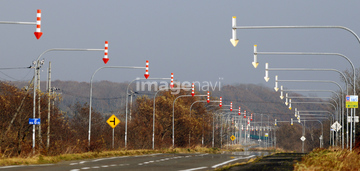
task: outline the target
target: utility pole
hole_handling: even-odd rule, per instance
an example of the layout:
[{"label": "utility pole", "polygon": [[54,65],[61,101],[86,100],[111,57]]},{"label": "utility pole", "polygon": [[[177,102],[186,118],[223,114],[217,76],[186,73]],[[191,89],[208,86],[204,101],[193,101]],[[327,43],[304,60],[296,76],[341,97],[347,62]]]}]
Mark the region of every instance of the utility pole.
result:
[{"label": "utility pole", "polygon": [[[38,98],[38,118],[41,119],[41,103],[40,105],[41,96],[39,92]],[[41,128],[41,122],[38,126],[38,132],[39,136],[38,134],[39,140],[39,148],[43,142],[42,143]],[[38,74],[37,81],[38,82],[37,87],[38,91],[40,92],[41,91],[40,88],[40,69],[37,70]]]},{"label": "utility pole", "polygon": [[51,91],[51,63],[49,60],[48,76],[48,119],[47,123],[48,121],[47,134],[47,142],[46,147],[47,151],[49,150],[50,138],[50,120],[51,98],[51,94],[52,96]]},{"label": "utility pole", "polygon": [[130,103],[129,116],[130,116],[129,118],[130,122],[132,118],[131,116],[132,104],[132,97],[136,95],[134,94],[137,94],[137,92],[132,92],[134,91],[130,90],[130,95],[129,93],[130,99]]}]

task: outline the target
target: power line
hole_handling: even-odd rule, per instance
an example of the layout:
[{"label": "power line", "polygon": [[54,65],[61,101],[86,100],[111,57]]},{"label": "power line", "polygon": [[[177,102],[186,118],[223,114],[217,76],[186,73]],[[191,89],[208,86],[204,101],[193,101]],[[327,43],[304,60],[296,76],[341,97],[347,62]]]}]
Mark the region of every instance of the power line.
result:
[{"label": "power line", "polygon": [[[111,100],[124,99],[126,98],[125,94],[124,96],[116,97],[112,97],[104,98],[106,97],[101,98],[97,97],[92,97],[93,100]],[[84,96],[78,95],[62,90],[61,92],[64,94],[69,95],[75,97],[87,99],[91,98],[88,96]],[[137,94],[146,95],[152,95],[154,94],[146,93],[139,93]]]}]

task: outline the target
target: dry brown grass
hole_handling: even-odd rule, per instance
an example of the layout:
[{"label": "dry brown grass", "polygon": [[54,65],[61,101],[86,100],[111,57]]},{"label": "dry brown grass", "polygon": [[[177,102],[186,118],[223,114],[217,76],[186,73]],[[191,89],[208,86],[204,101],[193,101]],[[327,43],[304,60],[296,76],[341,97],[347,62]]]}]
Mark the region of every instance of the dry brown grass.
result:
[{"label": "dry brown grass", "polygon": [[233,145],[227,145],[223,146],[223,150],[228,151],[244,151],[244,146],[243,146],[239,144],[235,144]]},{"label": "dry brown grass", "polygon": [[338,148],[320,149],[316,149],[311,152],[303,158],[303,160],[295,165],[295,170],[359,170],[360,168],[360,150],[356,150],[350,151],[346,149],[342,150],[343,149],[336,147]]}]

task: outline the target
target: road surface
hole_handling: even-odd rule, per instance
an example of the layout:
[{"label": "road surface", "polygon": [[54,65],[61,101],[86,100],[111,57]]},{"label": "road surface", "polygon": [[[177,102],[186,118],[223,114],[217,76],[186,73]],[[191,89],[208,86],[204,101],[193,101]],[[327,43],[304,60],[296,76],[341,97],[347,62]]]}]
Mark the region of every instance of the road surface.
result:
[{"label": "road surface", "polygon": [[220,168],[228,164],[246,161],[257,156],[268,155],[268,152],[256,152],[247,151],[243,152],[232,152],[221,154],[199,154],[201,153],[193,154],[162,154],[164,153],[157,154],[133,156],[125,156],[104,158],[84,160],[74,161],[66,161],[54,164],[34,165],[26,165],[6,166],[0,167],[0,170],[8,171],[24,171],[22,170],[30,171],[34,170],[39,171],[43,170],[52,171],[79,171],[118,170],[141,171],[148,170],[165,171],[170,171],[172,170],[177,171],[212,170],[216,168]]}]

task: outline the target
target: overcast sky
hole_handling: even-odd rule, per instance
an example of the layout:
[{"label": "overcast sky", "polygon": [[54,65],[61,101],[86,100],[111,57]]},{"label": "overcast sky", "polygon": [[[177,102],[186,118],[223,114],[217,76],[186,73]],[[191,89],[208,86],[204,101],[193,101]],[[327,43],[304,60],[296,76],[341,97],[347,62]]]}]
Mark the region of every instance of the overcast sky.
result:
[{"label": "overcast sky", "polygon": [[[304,0],[300,1],[279,1],[273,0],[255,1],[183,0],[179,1],[163,0],[109,0],[105,1],[81,0],[72,0],[50,1],[38,0],[24,1],[12,0],[10,1],[0,1],[0,21],[21,21],[36,22],[36,9],[42,9],[42,28],[43,35],[40,40],[36,39],[33,33],[35,29],[35,25],[22,25],[0,24],[0,56],[2,68],[28,66],[44,51],[51,48],[93,48],[100,49],[104,48],[104,40],[109,41],[109,63],[105,66],[145,66],[146,59],[150,61],[149,73],[151,77],[169,77],[172,71],[176,80],[183,81],[208,81],[214,83],[221,78],[222,85],[226,84],[245,83],[262,84],[269,87],[274,87],[274,78],[277,74],[281,80],[297,79],[304,80],[331,80],[341,83],[339,74],[335,72],[311,72],[307,71],[277,72],[273,71],[269,73],[270,80],[267,84],[264,80],[265,63],[268,62],[270,68],[319,68],[336,69],[342,71],[352,68],[344,58],[333,56],[280,56],[258,55],[259,68],[254,69],[251,63],[253,59],[253,45],[257,43],[259,52],[329,52],[345,54],[358,68],[360,63],[360,45],[353,35],[343,30],[337,29],[283,29],[261,30],[238,30],[237,35],[239,42],[236,48],[230,44],[231,32],[231,22],[232,16],[237,16],[237,26],[294,25],[324,25],[345,26],[360,34],[360,25],[358,20],[360,1],[331,1],[327,0],[317,1]],[[41,79],[45,80],[48,61],[52,62],[52,80],[88,82],[96,69],[105,65],[102,61],[104,51],[97,52],[50,52],[44,55],[45,63],[42,69]],[[107,80],[115,82],[131,81],[137,77],[143,77],[144,70],[104,69],[95,74],[94,81]],[[1,70],[0,79],[8,81],[29,80],[33,77],[33,70]],[[280,83],[289,89],[329,89],[337,91],[337,87],[331,84],[297,83]]]}]

